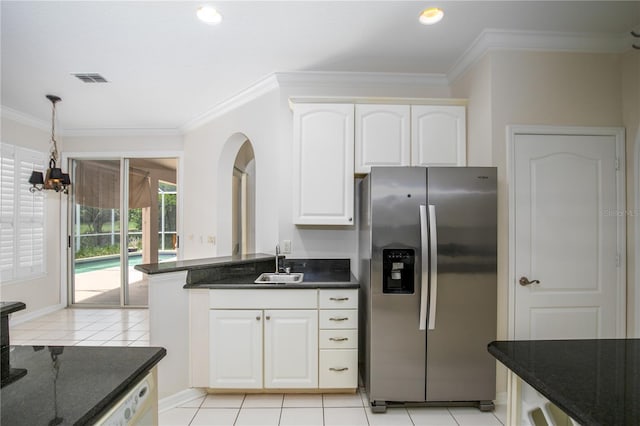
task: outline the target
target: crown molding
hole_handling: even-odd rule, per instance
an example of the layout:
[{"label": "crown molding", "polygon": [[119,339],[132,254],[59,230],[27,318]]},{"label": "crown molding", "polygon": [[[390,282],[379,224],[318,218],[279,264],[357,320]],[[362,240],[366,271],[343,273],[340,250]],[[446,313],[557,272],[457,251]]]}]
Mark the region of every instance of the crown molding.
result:
[{"label": "crown molding", "polygon": [[459,58],[447,74],[448,80],[451,84],[465,73],[471,66],[489,51],[496,50],[550,51],[569,52],[602,53],[622,53],[629,49],[627,34],[606,36],[599,34],[571,33],[528,31],[520,31],[487,29],[482,31],[470,46]]},{"label": "crown molding", "polygon": [[279,87],[278,82],[275,76],[275,73],[271,73],[255,83],[216,105],[211,109],[182,125],[180,129],[183,134],[193,130],[207,123],[212,120],[225,114]]},{"label": "crown molding", "polygon": [[377,86],[375,87],[388,86],[394,87],[403,86],[415,86],[419,87],[430,86],[448,86],[449,82],[446,74],[404,73],[364,72],[341,72],[319,71],[296,71],[292,72],[281,72],[275,73],[278,82],[281,87],[297,87],[306,86],[321,87],[325,86],[336,87],[366,87]]},{"label": "crown molding", "polygon": [[180,129],[174,128],[99,128],[77,129],[70,128],[72,129],[64,129],[59,132],[60,135],[66,137],[106,137],[153,136],[182,136],[183,134]]},{"label": "crown molding", "polygon": [[4,106],[0,106],[0,116],[2,117],[33,128],[46,131],[50,131],[50,123],[44,121],[36,118],[32,116],[21,112],[11,108]]},{"label": "crown molding", "polygon": [[[153,128],[98,128],[82,129],[65,128],[57,130],[57,135],[64,137],[73,137],[126,136],[182,136],[180,129],[172,128],[163,129]],[[0,106],[0,116],[26,126],[40,130],[46,131],[50,131],[50,123],[43,121],[24,113],[5,106]]]}]

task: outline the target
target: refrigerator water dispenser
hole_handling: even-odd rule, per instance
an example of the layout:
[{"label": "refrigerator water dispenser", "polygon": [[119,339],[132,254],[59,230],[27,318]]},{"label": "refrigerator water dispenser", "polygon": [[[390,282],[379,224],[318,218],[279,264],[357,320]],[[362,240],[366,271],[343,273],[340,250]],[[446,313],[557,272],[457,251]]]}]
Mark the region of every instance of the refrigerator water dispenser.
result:
[{"label": "refrigerator water dispenser", "polygon": [[414,276],[415,254],[414,249],[383,249],[383,293],[406,294],[410,294],[414,293]]}]

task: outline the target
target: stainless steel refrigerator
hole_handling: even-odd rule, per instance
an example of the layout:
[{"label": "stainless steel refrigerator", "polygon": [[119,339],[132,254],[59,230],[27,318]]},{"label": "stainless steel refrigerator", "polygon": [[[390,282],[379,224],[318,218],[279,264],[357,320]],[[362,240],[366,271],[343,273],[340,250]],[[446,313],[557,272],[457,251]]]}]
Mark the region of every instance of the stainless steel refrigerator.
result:
[{"label": "stainless steel refrigerator", "polygon": [[492,167],[374,167],[360,184],[359,252],[361,281],[361,331],[360,354],[362,378],[374,412],[384,412],[389,404],[411,402],[456,405],[461,403],[478,406],[482,410],[492,410],[496,384],[495,361],[487,351],[487,344],[496,338],[497,300],[497,171]]}]

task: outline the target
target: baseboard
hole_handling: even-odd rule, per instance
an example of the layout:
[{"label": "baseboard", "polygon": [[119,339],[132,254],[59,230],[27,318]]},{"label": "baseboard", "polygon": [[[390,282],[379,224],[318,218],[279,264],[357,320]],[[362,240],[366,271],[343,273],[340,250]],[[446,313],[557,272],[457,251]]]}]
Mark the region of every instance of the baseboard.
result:
[{"label": "baseboard", "polygon": [[14,314],[11,314],[11,325],[15,325],[30,321],[35,319],[65,308],[65,305],[61,304],[56,304],[58,305],[54,305],[34,311],[22,314],[18,312]]},{"label": "baseboard", "polygon": [[499,392],[496,394],[496,398],[493,402],[497,405],[506,405],[508,400],[508,394],[505,390],[505,392]]},{"label": "baseboard", "polygon": [[207,394],[206,390],[198,388],[189,388],[164,398],[160,399],[158,403],[158,411],[161,413],[179,406],[183,404],[196,398],[204,396]]}]

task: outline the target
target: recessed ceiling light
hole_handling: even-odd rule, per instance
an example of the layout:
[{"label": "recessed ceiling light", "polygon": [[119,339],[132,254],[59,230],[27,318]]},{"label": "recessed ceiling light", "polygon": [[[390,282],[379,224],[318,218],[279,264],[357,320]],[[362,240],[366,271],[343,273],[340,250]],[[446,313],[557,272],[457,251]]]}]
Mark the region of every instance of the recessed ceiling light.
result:
[{"label": "recessed ceiling light", "polygon": [[214,8],[210,6],[200,6],[197,11],[197,17],[202,21],[208,24],[213,25],[219,24],[221,22],[222,18],[221,14]]},{"label": "recessed ceiling light", "polygon": [[443,10],[435,7],[431,7],[424,10],[420,13],[419,18],[420,23],[426,25],[430,25],[434,24],[438,22],[443,18],[444,14]]}]

